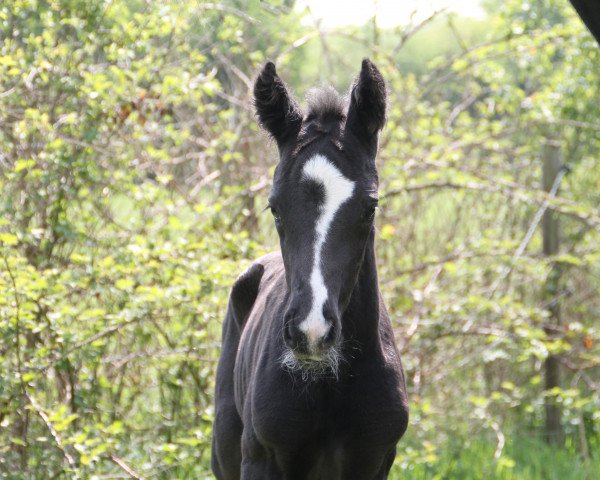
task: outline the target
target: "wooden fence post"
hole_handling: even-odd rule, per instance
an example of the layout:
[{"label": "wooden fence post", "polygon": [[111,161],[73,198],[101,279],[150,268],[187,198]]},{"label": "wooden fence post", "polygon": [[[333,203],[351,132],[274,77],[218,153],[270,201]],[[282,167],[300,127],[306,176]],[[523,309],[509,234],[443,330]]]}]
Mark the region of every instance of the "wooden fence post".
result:
[{"label": "wooden fence post", "polygon": [[[544,301],[549,312],[549,317],[545,328],[548,339],[556,337],[561,323],[561,313],[559,295],[560,266],[554,263],[544,285]],[[556,141],[549,141],[544,144],[543,151],[543,187],[546,192],[550,192],[563,166],[560,144]],[[545,397],[545,434],[547,442],[556,445],[562,445],[564,441],[564,435],[561,422],[561,409],[556,400],[556,396],[551,394]],[[543,252],[545,256],[553,256],[558,254],[560,241],[558,214],[549,208],[544,214],[542,222],[543,234]],[[560,386],[560,370],[559,358],[553,354],[549,354],[544,364],[545,376],[545,388],[547,393]]]}]

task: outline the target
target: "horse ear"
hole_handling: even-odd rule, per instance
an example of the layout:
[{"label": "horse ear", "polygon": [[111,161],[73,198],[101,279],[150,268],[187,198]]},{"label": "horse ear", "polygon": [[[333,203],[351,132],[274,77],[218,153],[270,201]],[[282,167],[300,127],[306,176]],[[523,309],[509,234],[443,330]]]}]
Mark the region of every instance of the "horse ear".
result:
[{"label": "horse ear", "polygon": [[347,116],[346,129],[370,144],[376,146],[377,140],[377,135],[384,125],[385,121],[386,103],[386,89],[384,80],[381,74],[377,68],[370,60],[365,58],[362,62],[361,71],[359,75],[355,81],[351,90],[351,97]]},{"label": "horse ear", "polygon": [[271,62],[267,62],[259,74],[255,82],[254,89],[254,101],[259,122],[263,128],[267,130],[280,146],[286,140],[299,131],[302,121],[302,112],[295,101],[288,92],[284,82],[277,76],[275,65]]}]

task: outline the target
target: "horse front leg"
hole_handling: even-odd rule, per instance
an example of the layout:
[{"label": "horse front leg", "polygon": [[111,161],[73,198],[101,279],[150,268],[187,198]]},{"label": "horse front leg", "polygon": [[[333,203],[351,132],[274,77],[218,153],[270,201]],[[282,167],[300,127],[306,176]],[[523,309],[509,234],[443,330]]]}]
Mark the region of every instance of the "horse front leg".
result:
[{"label": "horse front leg", "polygon": [[374,480],[386,480],[393,465],[396,455],[397,450],[395,446],[388,453],[384,460],[383,464],[379,473],[375,476]]},{"label": "horse front leg", "polygon": [[395,446],[388,449],[374,449],[370,450],[366,448],[356,449],[347,449],[344,453],[344,461],[343,472],[340,478],[343,480],[386,480],[395,458],[396,450]]},{"label": "horse front leg", "polygon": [[276,463],[274,456],[259,442],[254,433],[245,428],[242,440],[242,452],[241,475],[240,480],[282,480],[283,476]]},{"label": "horse front leg", "polygon": [[272,469],[267,461],[260,459],[242,459],[241,480],[276,480],[278,476],[272,474]]}]

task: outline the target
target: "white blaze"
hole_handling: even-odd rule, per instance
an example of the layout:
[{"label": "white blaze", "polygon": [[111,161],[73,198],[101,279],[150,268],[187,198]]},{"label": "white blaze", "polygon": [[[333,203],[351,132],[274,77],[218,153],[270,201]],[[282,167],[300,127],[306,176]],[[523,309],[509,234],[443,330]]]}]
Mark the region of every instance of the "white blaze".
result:
[{"label": "white blaze", "polygon": [[306,334],[310,345],[314,345],[317,341],[325,336],[330,328],[323,315],[323,307],[328,297],[328,294],[321,269],[321,258],[322,248],[335,215],[341,205],[351,197],[354,189],[354,182],[349,180],[323,155],[317,154],[308,161],[303,168],[304,178],[322,184],[324,191],[324,203],[319,207],[320,212],[316,222],[314,252],[310,283],[312,291],[312,305],[307,317],[298,327]]}]

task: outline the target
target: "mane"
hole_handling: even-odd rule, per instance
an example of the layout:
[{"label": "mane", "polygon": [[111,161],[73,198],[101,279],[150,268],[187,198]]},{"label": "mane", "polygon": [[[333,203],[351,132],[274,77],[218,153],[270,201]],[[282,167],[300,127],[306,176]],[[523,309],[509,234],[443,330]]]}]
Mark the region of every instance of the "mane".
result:
[{"label": "mane", "polygon": [[344,120],[346,116],[346,101],[332,86],[327,87],[315,88],[308,91],[306,98],[308,110],[306,119],[315,119],[321,122],[326,122],[332,120]]}]

